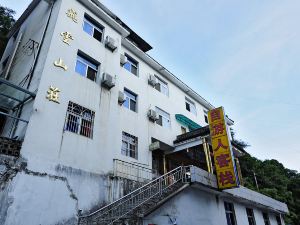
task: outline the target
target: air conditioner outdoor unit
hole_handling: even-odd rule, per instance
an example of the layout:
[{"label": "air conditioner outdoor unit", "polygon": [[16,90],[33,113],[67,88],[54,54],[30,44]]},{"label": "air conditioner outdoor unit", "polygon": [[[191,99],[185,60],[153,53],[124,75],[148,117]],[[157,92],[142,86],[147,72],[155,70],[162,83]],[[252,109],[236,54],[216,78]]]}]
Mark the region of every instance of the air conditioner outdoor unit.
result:
[{"label": "air conditioner outdoor unit", "polygon": [[118,102],[121,106],[126,100],[124,92],[120,91],[119,90],[118,98]]},{"label": "air conditioner outdoor unit", "polygon": [[155,110],[150,109],[147,114],[147,115],[150,121],[151,120],[153,122],[157,121],[158,119],[158,118],[157,114]]},{"label": "air conditioner outdoor unit", "polygon": [[149,74],[149,76],[148,83],[152,86],[154,87],[158,82],[158,80],[156,76],[151,74]]},{"label": "air conditioner outdoor unit", "polygon": [[114,39],[112,37],[108,36],[106,36],[105,43],[105,47],[109,49],[113,52],[117,47],[117,46]]},{"label": "air conditioner outdoor unit", "polygon": [[122,66],[127,63],[127,57],[123,54],[121,54],[120,57],[120,62],[121,66]]},{"label": "air conditioner outdoor unit", "polygon": [[106,88],[110,89],[115,86],[115,77],[114,77],[111,75],[107,73],[103,73],[102,82],[101,81],[102,86],[106,87]]}]

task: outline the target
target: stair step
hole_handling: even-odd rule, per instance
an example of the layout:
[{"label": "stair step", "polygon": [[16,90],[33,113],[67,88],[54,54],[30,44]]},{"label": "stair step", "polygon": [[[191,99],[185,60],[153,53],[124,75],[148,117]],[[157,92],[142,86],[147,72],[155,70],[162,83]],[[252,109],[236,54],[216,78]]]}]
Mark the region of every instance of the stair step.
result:
[{"label": "stair step", "polygon": [[[133,219],[137,217],[141,217],[151,210],[155,209],[156,207],[164,202],[183,188],[184,183],[182,183],[182,179],[185,173],[187,167],[179,167],[154,180],[134,191],[130,193],[124,197],[106,206],[92,214],[85,216],[79,217],[79,224],[92,224],[111,225],[114,221],[114,225],[121,224],[124,219]],[[174,177],[174,183],[170,183],[170,177]],[[160,189],[162,193],[157,193]],[[80,223],[81,219],[84,222]]]}]

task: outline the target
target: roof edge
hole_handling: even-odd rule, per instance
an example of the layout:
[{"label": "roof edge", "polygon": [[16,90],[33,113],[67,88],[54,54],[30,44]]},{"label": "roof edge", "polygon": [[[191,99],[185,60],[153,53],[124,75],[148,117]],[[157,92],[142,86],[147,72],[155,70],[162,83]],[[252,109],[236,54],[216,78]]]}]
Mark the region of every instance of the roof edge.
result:
[{"label": "roof edge", "polygon": [[14,34],[19,28],[31,13],[41,1],[42,0],[33,0],[28,6],[26,9],[15,23],[12,28],[10,32],[8,33],[7,37],[9,38],[14,35]]}]

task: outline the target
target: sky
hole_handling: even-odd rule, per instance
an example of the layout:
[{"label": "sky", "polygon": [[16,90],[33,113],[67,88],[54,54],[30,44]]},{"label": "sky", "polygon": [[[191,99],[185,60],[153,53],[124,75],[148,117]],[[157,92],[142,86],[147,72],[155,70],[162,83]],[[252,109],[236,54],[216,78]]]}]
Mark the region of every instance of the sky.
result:
[{"label": "sky", "polygon": [[[247,150],[250,154],[260,159],[276,159],[282,163],[288,168],[300,171],[300,63],[300,31],[299,27],[300,15],[300,1],[264,0],[243,1],[237,0],[143,0],[102,0],[101,2],[105,5],[153,47],[149,54],[202,96],[215,106],[224,106],[226,112],[235,122],[233,128],[238,139],[242,139],[251,145]],[[0,4],[15,9],[17,19],[28,5],[31,0],[0,0]]]}]

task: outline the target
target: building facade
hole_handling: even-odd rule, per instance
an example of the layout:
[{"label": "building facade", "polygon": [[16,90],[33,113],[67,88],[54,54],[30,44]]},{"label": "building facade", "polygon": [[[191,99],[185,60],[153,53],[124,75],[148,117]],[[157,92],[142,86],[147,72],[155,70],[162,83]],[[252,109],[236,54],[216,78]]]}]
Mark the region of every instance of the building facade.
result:
[{"label": "building facade", "polygon": [[[88,218],[98,214],[103,207],[142,187],[162,176],[156,185],[167,187],[161,191],[169,190],[166,196],[158,198],[159,208],[149,206],[151,210],[132,221],[126,210],[121,214],[116,214],[110,221],[122,219],[122,223],[167,224],[171,222],[177,224],[225,224],[233,215],[237,218],[231,223],[246,224],[252,213],[256,219],[256,224],[264,224],[262,216],[269,217],[269,224],[284,224],[281,215],[288,212],[286,205],[244,188],[241,193],[224,193],[217,190],[211,153],[207,114],[214,107],[146,53],[152,48],[119,18],[97,0],[34,0],[16,23],[9,36],[9,42],[1,60],[0,98],[1,166],[2,171],[0,200],[2,207],[0,211],[0,224],[75,224],[80,223],[93,224]],[[102,216],[97,216],[93,219],[95,224],[108,224],[100,221]],[[262,198],[262,202],[252,200],[255,193]],[[185,181],[183,185],[174,186],[178,174],[178,182]],[[235,148],[236,161],[241,152]],[[227,117],[228,126],[234,122]],[[175,174],[177,168],[181,168],[181,172]],[[193,169],[203,172],[192,173]],[[207,185],[203,179],[209,180]],[[279,217],[280,223],[275,220]]]}]

